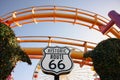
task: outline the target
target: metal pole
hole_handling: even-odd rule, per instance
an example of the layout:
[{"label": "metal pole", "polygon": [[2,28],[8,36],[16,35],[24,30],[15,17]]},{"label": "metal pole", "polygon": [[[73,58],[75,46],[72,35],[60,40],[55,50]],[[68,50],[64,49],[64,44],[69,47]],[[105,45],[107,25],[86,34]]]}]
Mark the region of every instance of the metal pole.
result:
[{"label": "metal pole", "polygon": [[59,75],[54,75],[54,80],[59,80]]}]

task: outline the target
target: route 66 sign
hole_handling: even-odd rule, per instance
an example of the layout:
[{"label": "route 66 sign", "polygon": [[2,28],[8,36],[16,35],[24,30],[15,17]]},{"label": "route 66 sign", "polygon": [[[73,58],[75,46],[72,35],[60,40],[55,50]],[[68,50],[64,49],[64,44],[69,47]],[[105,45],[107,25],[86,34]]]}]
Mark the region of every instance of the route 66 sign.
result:
[{"label": "route 66 sign", "polygon": [[58,75],[62,73],[70,72],[73,66],[73,64],[72,60],[70,56],[70,49],[69,49],[66,47],[46,47],[45,49],[44,47],[43,54],[44,52],[43,57],[41,60],[41,64],[40,62],[42,70],[45,72],[46,72]]}]

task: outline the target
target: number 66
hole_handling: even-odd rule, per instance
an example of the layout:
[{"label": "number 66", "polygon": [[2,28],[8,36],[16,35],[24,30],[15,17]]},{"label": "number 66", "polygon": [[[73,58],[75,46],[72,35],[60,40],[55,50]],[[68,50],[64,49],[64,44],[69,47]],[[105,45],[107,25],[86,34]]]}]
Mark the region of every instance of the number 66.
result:
[{"label": "number 66", "polygon": [[51,69],[55,69],[56,67],[57,66],[58,66],[59,69],[64,69],[65,68],[65,64],[62,63],[63,60],[60,60],[57,65],[55,63],[53,62],[56,60],[51,60],[49,64],[49,68]]}]

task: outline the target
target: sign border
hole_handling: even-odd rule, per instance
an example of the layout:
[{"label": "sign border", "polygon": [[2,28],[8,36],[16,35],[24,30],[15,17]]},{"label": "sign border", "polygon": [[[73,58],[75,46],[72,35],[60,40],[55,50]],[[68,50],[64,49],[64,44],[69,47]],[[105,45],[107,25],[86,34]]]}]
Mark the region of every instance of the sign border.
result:
[{"label": "sign border", "polygon": [[[47,46],[47,47],[43,49],[43,58],[41,58],[40,64],[41,68],[43,71],[44,72],[48,74],[53,74],[57,75],[68,73],[73,69],[74,64],[71,57],[70,58],[71,50],[67,47],[62,47],[54,46],[56,47],[51,46]],[[67,70],[62,70],[62,72],[60,71],[57,72],[52,70],[46,70],[42,65],[42,63],[45,57],[46,56],[45,51],[47,48],[67,48],[69,51],[68,56],[71,62],[71,67]],[[63,72],[64,72],[65,73],[63,73]]]}]

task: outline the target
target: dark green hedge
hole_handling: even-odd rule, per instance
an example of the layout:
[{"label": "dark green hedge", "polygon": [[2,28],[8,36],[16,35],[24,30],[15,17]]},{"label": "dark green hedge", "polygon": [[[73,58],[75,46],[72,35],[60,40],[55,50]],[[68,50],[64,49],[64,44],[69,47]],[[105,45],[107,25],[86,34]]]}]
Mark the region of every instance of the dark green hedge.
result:
[{"label": "dark green hedge", "polygon": [[28,56],[25,52],[23,52],[18,43],[14,33],[12,29],[8,26],[2,23],[0,23],[0,80],[7,80],[5,79],[9,76],[7,75],[10,75],[15,66],[18,61],[28,62],[26,63],[31,64],[31,61]]},{"label": "dark green hedge", "polygon": [[90,57],[92,58],[93,64],[95,70],[98,74],[100,76],[101,80],[119,80],[120,78],[120,39],[112,38],[105,40],[99,43],[94,49],[94,50],[86,52],[84,55],[85,58]]}]

